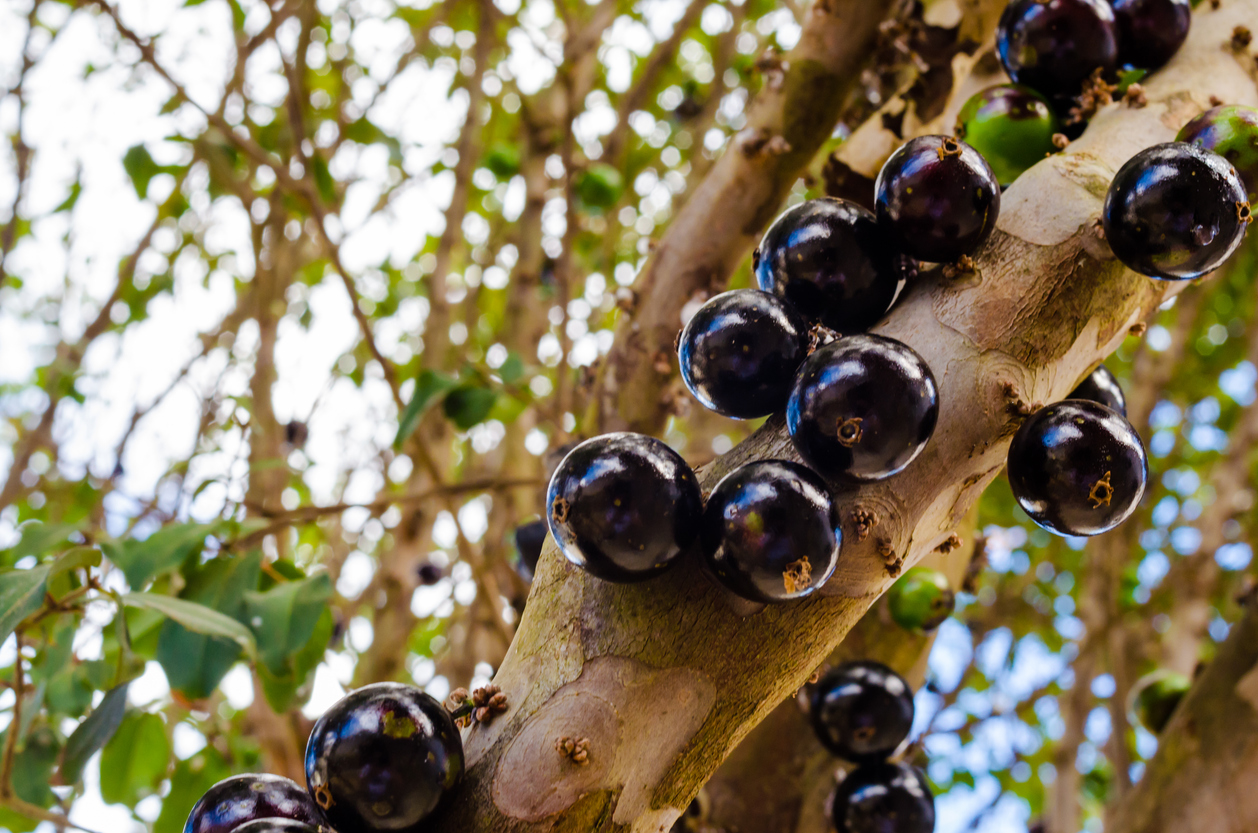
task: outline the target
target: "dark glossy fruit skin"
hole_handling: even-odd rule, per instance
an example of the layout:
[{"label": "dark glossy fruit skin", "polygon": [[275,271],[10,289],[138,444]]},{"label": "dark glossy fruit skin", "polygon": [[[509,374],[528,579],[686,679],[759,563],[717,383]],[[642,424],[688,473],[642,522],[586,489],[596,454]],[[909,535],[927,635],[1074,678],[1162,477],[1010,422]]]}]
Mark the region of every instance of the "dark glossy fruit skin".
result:
[{"label": "dark glossy fruit skin", "polygon": [[737,595],[758,602],[784,602],[808,596],[829,579],[837,564],[842,536],[838,508],[824,480],[804,466],[781,460],[765,460],[746,464],[723,478],[708,498],[701,535],[702,548],[714,575]]},{"label": "dark glossy fruit skin", "polygon": [[1219,155],[1187,143],[1175,142],[1156,145],[1138,153],[1120,168],[1110,186],[1101,211],[1105,235],[1115,256],[1130,269],[1152,277],[1173,280],[1194,279],[1220,266],[1240,244],[1249,221],[1250,209],[1245,188],[1233,167]]},{"label": "dark glossy fruit skin", "polygon": [[1104,365],[1100,365],[1085,378],[1066,398],[1071,399],[1082,399],[1097,402],[1108,407],[1126,417],[1126,405],[1125,396],[1115,376]]},{"label": "dark glossy fruit skin", "polygon": [[1008,186],[1029,168],[1057,150],[1052,136],[1060,131],[1059,123],[1048,100],[1029,87],[1005,83],[987,88],[973,95],[963,106],[958,114],[957,135],[984,157],[1001,186]]},{"label": "dark glossy fruit skin", "polygon": [[585,441],[572,450],[558,466],[550,482],[546,502],[550,529],[568,561],[601,579],[616,582],[644,581],[666,570],[698,536],[703,506],[697,479],[684,459],[660,440],[633,433],[611,433]]},{"label": "dark glossy fruit skin", "polygon": [[1085,400],[1068,400],[1045,407],[1028,418],[1015,434],[1009,450],[1007,472],[1012,491],[1020,506],[1040,526],[1059,535],[1095,535],[1117,526],[1134,511],[1144,492],[1148,475],[1146,452],[1138,435],[1124,417],[1101,404]]},{"label": "dark glossy fruit skin", "polygon": [[548,524],[543,518],[517,526],[514,535],[515,542],[520,557],[519,570],[527,579],[531,580],[536,571],[537,564],[548,532]]},{"label": "dark glossy fruit skin", "polygon": [[904,343],[886,337],[865,335],[843,338],[817,349],[802,366],[787,406],[787,428],[796,448],[806,463],[827,477],[845,476],[858,480],[879,480],[895,474],[909,464],[925,446],[936,425],[939,407],[935,380],[924,360]]},{"label": "dark glossy fruit skin", "polygon": [[821,198],[796,205],[783,212],[765,233],[753,257],[754,271],[759,288],[788,300],[805,319],[822,324],[841,333],[864,332],[885,314],[894,296],[899,277],[893,248],[871,212],[853,203],[833,198]]},{"label": "dark glossy fruit skin", "polygon": [[427,821],[442,805],[444,799],[463,777],[464,761],[460,735],[452,717],[439,702],[416,687],[395,683],[377,683],[360,688],[338,701],[314,724],[306,750],[305,768],[309,792],[331,826],[341,833],[420,833],[431,828]]},{"label": "dark glossy fruit skin", "polygon": [[831,803],[830,812],[831,822],[838,833],[933,833],[935,817],[933,795],[923,774],[914,767],[904,764],[872,763],[861,766],[849,773],[838,786]]},{"label": "dark glossy fruit skin", "polygon": [[980,153],[964,142],[945,136],[921,136],[906,143],[885,162],[875,182],[875,211],[879,223],[889,230],[898,248],[918,260],[947,263],[973,253],[988,237],[995,227],[1000,205],[1000,185],[992,169]]},{"label": "dark glossy fruit skin", "polygon": [[271,774],[242,774],[225,779],[212,786],[192,808],[184,827],[184,833],[230,833],[245,822],[257,819],[290,819],[316,826],[322,822],[318,809],[304,789],[292,780]]},{"label": "dark glossy fruit skin", "polygon": [[1258,109],[1239,105],[1213,107],[1187,123],[1177,135],[1177,141],[1186,142],[1219,154],[1235,167],[1246,187],[1251,204],[1258,200]]},{"label": "dark glossy fruit skin", "polygon": [[325,827],[313,826],[305,823],[283,819],[264,819],[246,823],[234,829],[233,833],[319,833],[330,830]]},{"label": "dark glossy fruit skin", "polygon": [[909,734],[914,718],[913,692],[905,680],[889,667],[875,661],[857,661],[843,664],[827,672],[815,685],[810,696],[809,717],[818,740],[834,755],[858,764],[882,761],[894,752]]},{"label": "dark glossy fruit skin", "polygon": [[997,52],[1010,78],[1016,83],[1030,86],[1062,107],[1082,91],[1083,82],[1099,67],[1108,75],[1118,65],[1118,32],[1113,10],[1105,0],[1013,0],[1006,8],[999,21],[997,33]]},{"label": "dark glossy fruit skin", "polygon": [[809,325],[792,305],[773,294],[759,290],[741,289],[719,294],[704,304],[683,328],[679,343],[679,363],[683,380],[696,399],[707,408],[725,416],[741,419],[763,417],[784,408],[794,375],[806,356],[809,342]]},{"label": "dark glossy fruit skin", "polygon": [[907,571],[887,592],[888,604],[892,620],[899,626],[908,630],[932,631],[951,615],[955,607],[955,595],[946,576],[942,572],[918,565]]},{"label": "dark glossy fruit skin", "polygon": [[1119,35],[1119,62],[1143,69],[1155,70],[1166,64],[1175,54],[1186,39],[1190,28],[1192,14],[1190,0],[1111,0]]}]

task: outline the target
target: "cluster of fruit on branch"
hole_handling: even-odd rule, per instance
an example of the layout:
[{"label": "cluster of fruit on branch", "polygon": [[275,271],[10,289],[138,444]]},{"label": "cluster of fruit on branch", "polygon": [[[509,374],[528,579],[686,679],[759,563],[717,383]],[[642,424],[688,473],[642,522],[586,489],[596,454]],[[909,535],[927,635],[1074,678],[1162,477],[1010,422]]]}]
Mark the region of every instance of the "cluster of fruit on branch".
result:
[{"label": "cluster of fruit on branch", "polygon": [[[785,411],[786,428],[804,465],[786,460],[756,460],[729,473],[704,500],[695,474],[680,455],[655,438],[629,433],[606,434],[579,444],[557,466],[547,491],[547,521],[520,528],[516,540],[536,558],[548,527],[567,560],[603,581],[637,582],[661,575],[697,541],[711,575],[736,595],[760,603],[781,603],[809,596],[832,576],[842,550],[838,486],[887,479],[904,470],[930,441],[939,413],[939,393],[927,362],[905,343],[866,332],[889,311],[904,283],[933,268],[963,272],[996,226],[1002,188],[1081,129],[1098,105],[1170,59],[1186,37],[1192,14],[1185,0],[1015,0],[1004,12],[998,32],[998,54],[1014,83],[982,90],[961,109],[956,135],[913,138],[891,156],[877,178],[875,212],[839,199],[817,199],[790,208],[771,225],[754,254],[755,289],[728,291],[704,303],[678,335],[682,380],[704,406],[730,418],[751,419]],[[306,754],[307,789],[275,775],[240,775],[213,786],[191,812],[184,833],[308,833],[333,828],[343,833],[420,833],[463,774],[463,753],[456,718],[478,705],[470,701],[452,713],[415,687],[383,682],[360,689],[333,706],[314,726]],[[1115,256],[1133,270],[1158,279],[1192,279],[1216,268],[1237,248],[1250,220],[1250,199],[1258,189],[1258,110],[1218,106],[1186,124],[1177,140],[1138,153],[1115,175],[1103,206],[1103,229]],[[1147,459],[1114,376],[1100,366],[1065,400],[1028,414],[1009,446],[1008,474],[1016,499],[1035,522],[1058,535],[1096,535],[1131,515],[1146,488]],[[934,827],[933,797],[920,772],[888,759],[908,735],[913,719],[912,693],[903,679],[878,663],[861,662],[832,669],[812,688],[810,716],[823,746],[857,765],[832,797],[831,820],[840,832],[924,833]],[[911,570],[892,591],[893,616],[904,625],[930,629],[951,611],[952,594],[941,574]]]}]

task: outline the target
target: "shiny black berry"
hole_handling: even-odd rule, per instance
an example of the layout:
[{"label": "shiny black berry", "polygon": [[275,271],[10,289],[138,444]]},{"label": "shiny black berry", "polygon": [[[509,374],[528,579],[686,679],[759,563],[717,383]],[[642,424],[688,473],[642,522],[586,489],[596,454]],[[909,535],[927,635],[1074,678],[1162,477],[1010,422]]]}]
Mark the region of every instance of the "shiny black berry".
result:
[{"label": "shiny black berry", "polygon": [[572,450],[559,465],[551,479],[547,495],[549,528],[568,561],[606,581],[629,582],[648,579],[664,571],[698,535],[703,505],[697,479],[684,459],[660,440],[634,433],[612,433],[585,441]]},{"label": "shiny black berry", "polygon": [[1194,279],[1220,266],[1240,244],[1251,217],[1247,193],[1235,169],[1222,156],[1187,143],[1175,142],[1156,145],[1139,153],[1121,167],[1110,185],[1102,210],[1104,233],[1115,256],[1130,269],[1152,277],[1173,280]]},{"label": "shiny black berry", "polygon": [[1168,62],[1175,54],[1186,39],[1190,28],[1192,14],[1189,0],[1111,0],[1119,34],[1119,62],[1143,69],[1156,70]]},{"label": "shiny black berry", "polygon": [[952,262],[972,253],[986,240],[995,227],[1000,205],[1000,185],[993,171],[981,154],[964,142],[948,136],[923,136],[907,142],[888,159],[879,173],[875,185],[875,208],[878,221],[888,229],[900,250],[919,260],[931,262]]},{"label": "shiny black berry", "polygon": [[192,808],[184,827],[184,833],[230,833],[246,822],[258,819],[289,819],[316,826],[322,821],[317,807],[303,788],[292,780],[271,774],[242,774],[225,779],[212,786]]},{"label": "shiny black berry", "polygon": [[887,666],[874,661],[858,661],[844,664],[827,672],[816,684],[811,693],[809,715],[816,736],[831,753],[854,763],[870,763],[884,760],[893,753],[906,738],[912,726],[914,715],[913,693],[905,680]]},{"label": "shiny black berry", "polygon": [[301,822],[284,819],[266,819],[248,822],[236,828],[232,833],[326,833],[329,828],[314,826]]},{"label": "shiny black berry", "polygon": [[420,833],[429,827],[426,823],[463,776],[464,764],[461,737],[452,717],[439,702],[416,687],[395,683],[377,683],[358,689],[334,704],[314,725],[306,748],[305,767],[309,792],[331,826],[342,833]]},{"label": "shiny black berry", "polygon": [[861,766],[849,773],[838,786],[831,803],[831,821],[837,833],[933,833],[935,817],[933,795],[923,774],[914,767],[904,764],[874,763]]},{"label": "shiny black berry", "polygon": [[1037,524],[1060,535],[1095,535],[1117,526],[1135,510],[1145,489],[1148,474],[1146,453],[1139,436],[1123,416],[1101,404],[1085,400],[1068,400],[1045,407],[1028,418],[1015,434],[1008,455],[1008,478],[1017,502]]},{"label": "shiny black berry", "polygon": [[982,155],[991,168],[1001,186],[1008,186],[1025,171],[1057,150],[1052,138],[1061,128],[1048,100],[1028,87],[1011,84],[1004,84],[986,88],[975,94],[963,105],[957,120],[957,135]]},{"label": "shiny black berry", "polygon": [[787,429],[803,461],[830,478],[844,475],[859,480],[880,480],[901,471],[923,450],[935,427],[939,408],[935,380],[924,360],[904,343],[886,337],[863,335],[843,338],[816,350],[805,362],[797,378],[787,408]]},{"label": "shiny black berry", "polygon": [[698,310],[682,330],[679,342],[679,361],[682,378],[691,392],[704,406],[725,416],[746,419],[766,416],[784,408],[794,375],[806,356],[809,340],[808,324],[789,303],[770,293],[750,288],[723,293],[711,299]]},{"label": "shiny black berry", "polygon": [[535,573],[548,530],[547,522],[541,518],[518,526],[513,534],[519,555],[519,572],[530,581]]},{"label": "shiny black berry", "polygon": [[1235,167],[1246,187],[1251,205],[1258,199],[1258,109],[1238,105],[1213,107],[1186,123],[1177,136],[1177,141],[1187,142],[1219,154]]},{"label": "shiny black berry", "polygon": [[822,198],[796,205],[781,214],[765,234],[752,259],[758,286],[790,301],[803,317],[842,333],[863,332],[879,320],[887,310],[893,298],[899,277],[895,262],[895,252],[873,214],[858,205],[840,199]]},{"label": "shiny black berry", "polygon": [[1066,103],[1081,92],[1085,80],[1098,68],[1108,74],[1118,65],[1118,32],[1113,10],[1106,0],[1013,0],[1006,8],[998,24],[997,49],[1000,59],[1010,77],[1015,83],[1027,85],[1060,104]]},{"label": "shiny black berry", "polygon": [[701,536],[703,551],[715,575],[737,595],[758,602],[780,602],[806,597],[827,581],[836,567],[841,540],[839,511],[825,482],[806,467],[786,461],[766,460],[745,465],[723,478],[708,498]]},{"label": "shiny black berry", "polygon": [[1090,400],[1104,405],[1126,417],[1126,404],[1125,397],[1116,377],[1104,365],[1100,365],[1086,377],[1066,398]]}]

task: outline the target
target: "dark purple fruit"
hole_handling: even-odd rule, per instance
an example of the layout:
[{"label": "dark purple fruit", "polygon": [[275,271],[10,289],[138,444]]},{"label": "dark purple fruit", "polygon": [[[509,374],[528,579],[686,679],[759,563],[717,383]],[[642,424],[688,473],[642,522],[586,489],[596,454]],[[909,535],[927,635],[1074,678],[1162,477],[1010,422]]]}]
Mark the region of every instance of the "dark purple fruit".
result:
[{"label": "dark purple fruit", "polygon": [[875,206],[878,222],[888,229],[900,250],[919,260],[931,262],[952,262],[972,253],[986,240],[995,227],[1000,205],[1000,185],[993,171],[981,154],[964,142],[948,136],[922,136],[907,142],[888,159],[879,173],[875,185]]},{"label": "dark purple fruit", "polygon": [[899,277],[894,250],[871,212],[853,203],[833,198],[820,198],[791,207],[778,217],[763,237],[752,259],[758,287],[788,300],[803,317],[842,333],[864,332],[883,316],[893,299]]},{"label": "dark purple fruit", "polygon": [[863,335],[843,338],[817,349],[805,362],[797,378],[786,410],[788,432],[804,461],[827,477],[847,476],[859,480],[880,480],[901,471],[921,452],[935,428],[939,407],[935,380],[923,359],[904,343],[886,337]]},{"label": "dark purple fruit", "polygon": [[1247,193],[1236,171],[1222,156],[1187,143],[1177,142],[1156,145],[1140,152],[1121,167],[1110,185],[1102,210],[1105,235],[1115,256],[1130,269],[1152,277],[1173,280],[1192,280],[1220,266],[1239,246],[1251,217]]},{"label": "dark purple fruit", "polygon": [[236,828],[232,833],[322,833],[329,830],[325,827],[313,826],[305,823],[284,819],[264,819],[248,822]]},{"label": "dark purple fruit", "polygon": [[839,511],[824,480],[804,466],[781,460],[764,460],[744,465],[721,480],[708,498],[701,537],[704,553],[716,577],[736,594],[757,602],[783,602],[808,596],[828,580],[837,564],[841,539]]},{"label": "dark purple fruit", "polygon": [[531,580],[536,571],[537,566],[548,531],[548,526],[545,520],[539,519],[518,526],[514,533],[515,542],[519,555],[519,570],[527,579]]},{"label": "dark purple fruit", "polygon": [[912,726],[914,715],[913,694],[907,682],[889,667],[874,661],[848,662],[827,672],[818,682],[811,693],[809,715],[816,737],[830,752],[846,760],[860,764],[882,761],[892,754],[906,738]]},{"label": "dark purple fruit", "polygon": [[1258,109],[1236,105],[1211,108],[1187,123],[1177,135],[1177,141],[1186,142],[1219,154],[1235,167],[1246,187],[1251,205],[1258,199]]},{"label": "dark purple fruit", "polygon": [[1111,0],[1119,35],[1119,62],[1148,70],[1156,70],[1168,62],[1180,48],[1186,39],[1190,28],[1192,12],[1189,0]]},{"label": "dark purple fruit", "polygon": [[698,536],[703,504],[696,476],[681,456],[659,440],[635,433],[611,433],[582,442],[566,456],[553,474],[546,497],[550,531],[569,561],[600,579],[617,582],[646,580],[664,571]]},{"label": "dark purple fruit", "polygon": [[416,572],[419,584],[423,586],[429,586],[434,585],[440,581],[445,575],[445,571],[439,566],[431,562],[423,562],[416,568]]},{"label": "dark purple fruit", "polygon": [[460,735],[452,717],[439,702],[416,687],[397,683],[377,683],[360,688],[338,701],[314,724],[306,750],[305,767],[309,792],[331,826],[342,833],[420,833],[429,827],[424,822],[442,807],[443,801],[463,777],[464,761]]},{"label": "dark purple fruit", "polygon": [[1048,100],[1028,87],[1011,84],[1003,84],[986,88],[975,94],[964,104],[957,117],[957,135],[982,155],[991,168],[1001,186],[1008,186],[1025,171],[1057,150],[1052,138],[1061,128]]},{"label": "dark purple fruit", "polygon": [[679,363],[683,380],[694,396],[707,408],[728,417],[747,419],[766,416],[784,408],[795,373],[806,356],[809,342],[808,324],[789,303],[771,293],[743,288],[717,295],[702,306],[683,328],[679,343]]},{"label": "dark purple fruit", "polygon": [[1113,8],[1104,0],[1014,0],[1006,8],[998,24],[997,49],[1000,59],[1011,79],[1016,83],[1026,85],[1061,104],[1080,94],[1085,80],[1099,67],[1106,75],[1116,68],[1118,61],[1118,33]]},{"label": "dark purple fruit", "polygon": [[933,795],[923,774],[914,767],[904,764],[874,763],[861,766],[848,774],[838,786],[831,804],[831,821],[837,833],[933,833],[935,817]]},{"label": "dark purple fruit", "polygon": [[290,819],[317,827],[322,821],[317,807],[303,788],[292,780],[271,774],[242,774],[225,779],[212,786],[193,807],[184,825],[184,833],[230,833],[246,822],[258,819]]},{"label": "dark purple fruit", "polygon": [[1126,406],[1125,397],[1116,377],[1104,365],[1100,365],[1085,378],[1066,398],[1071,399],[1081,399],[1097,402],[1110,408],[1125,417],[1126,413]]},{"label": "dark purple fruit", "polygon": [[1133,513],[1144,492],[1148,474],[1146,453],[1139,436],[1123,416],[1096,402],[1072,399],[1044,407],[1026,420],[1015,435],[1008,453],[1007,470],[1013,494],[1024,511],[1041,527],[1061,535],[1092,536],[1113,528]]}]

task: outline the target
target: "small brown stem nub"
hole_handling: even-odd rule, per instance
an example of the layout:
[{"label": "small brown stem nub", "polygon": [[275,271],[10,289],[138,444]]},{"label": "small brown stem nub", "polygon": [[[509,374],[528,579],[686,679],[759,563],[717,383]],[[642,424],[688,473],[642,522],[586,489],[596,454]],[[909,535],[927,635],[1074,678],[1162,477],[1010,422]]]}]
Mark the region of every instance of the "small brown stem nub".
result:
[{"label": "small brown stem nub", "polygon": [[806,556],[789,564],[783,574],[784,590],[790,595],[806,589],[811,582],[812,574],[811,564]]},{"label": "small brown stem nub", "polygon": [[838,425],[837,432],[838,442],[845,447],[851,447],[860,442],[863,434],[861,426],[863,419],[854,417],[841,420]]},{"label": "small brown stem nub", "polygon": [[1093,508],[1098,508],[1109,505],[1113,494],[1113,489],[1110,482],[1111,472],[1107,471],[1104,476],[1093,485],[1088,495],[1088,499],[1093,502]]}]

